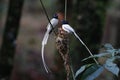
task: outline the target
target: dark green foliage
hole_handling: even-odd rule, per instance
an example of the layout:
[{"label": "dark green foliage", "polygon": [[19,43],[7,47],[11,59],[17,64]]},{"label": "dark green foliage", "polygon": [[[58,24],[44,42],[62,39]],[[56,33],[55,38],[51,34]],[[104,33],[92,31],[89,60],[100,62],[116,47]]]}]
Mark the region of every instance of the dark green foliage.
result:
[{"label": "dark green foliage", "polygon": [[[75,75],[75,77],[78,77],[79,74],[81,80],[93,80],[100,76],[103,71],[106,70],[109,72],[110,72],[114,75],[118,77],[119,73],[119,68],[116,62],[118,62],[115,60],[120,59],[119,52],[120,54],[120,49],[116,49],[110,44],[106,44],[103,46],[104,50],[102,52],[96,55],[90,56],[89,57],[84,59],[83,61],[91,58],[93,59],[94,58],[104,58],[102,57],[106,58],[105,63],[100,65],[98,64],[86,64],[80,67],[77,71]],[[106,75],[107,77],[107,74],[103,74]]]},{"label": "dark green foliage", "polygon": [[[101,43],[102,31],[102,30],[104,26],[104,22],[105,18],[106,8],[108,1],[106,0],[107,1],[101,0],[77,0],[75,4],[72,6],[74,6],[73,8],[73,12],[71,12],[73,16],[71,19],[71,24],[73,24],[73,26],[81,38],[90,49],[93,54],[96,54],[98,52],[100,41]],[[88,53],[86,50],[81,44],[78,44],[77,40],[73,40],[72,38],[71,46],[72,48],[70,52],[72,56],[73,57],[77,59],[72,63],[76,64],[81,63],[77,61],[79,61],[85,57],[90,55]]]},{"label": "dark green foliage", "polygon": [[95,64],[89,67],[89,68],[85,70],[81,78],[81,80],[84,80],[93,73],[99,68],[100,68],[100,65],[97,65]]}]

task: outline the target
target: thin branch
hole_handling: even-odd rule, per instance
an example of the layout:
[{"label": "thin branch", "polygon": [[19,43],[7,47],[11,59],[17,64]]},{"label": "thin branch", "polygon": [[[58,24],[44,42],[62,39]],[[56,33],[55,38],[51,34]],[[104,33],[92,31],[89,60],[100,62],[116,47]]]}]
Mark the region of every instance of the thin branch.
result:
[{"label": "thin branch", "polygon": [[64,12],[65,16],[65,21],[67,18],[67,0],[65,0],[65,14]]},{"label": "thin branch", "polygon": [[44,11],[49,23],[50,23],[52,29],[55,35],[57,35],[57,34],[54,30],[54,28],[50,21],[48,14],[42,1],[43,0],[40,0],[42,6]]}]

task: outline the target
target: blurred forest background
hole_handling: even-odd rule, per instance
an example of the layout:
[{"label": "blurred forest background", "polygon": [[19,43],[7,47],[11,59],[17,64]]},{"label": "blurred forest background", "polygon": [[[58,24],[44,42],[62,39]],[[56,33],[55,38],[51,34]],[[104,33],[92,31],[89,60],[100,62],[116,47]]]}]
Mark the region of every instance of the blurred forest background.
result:
[{"label": "blurred forest background", "polygon": [[[0,0],[0,80],[65,80],[66,75],[64,69],[63,62],[61,59],[61,57],[56,50],[54,34],[51,35],[49,39],[48,43],[45,49],[45,58],[48,65],[52,71],[52,74],[46,74],[45,70],[44,70],[41,58],[41,42],[43,37],[46,30],[46,26],[48,23],[48,21],[39,0]],[[68,0],[67,15],[67,19],[71,25],[79,35],[84,42],[85,42],[92,52],[92,53],[97,54],[102,44],[108,43],[112,44],[115,48],[120,48],[120,26],[119,28],[120,22],[120,0]],[[85,64],[80,61],[84,58],[89,56],[88,52],[85,49],[78,41],[78,40],[73,37],[75,36],[70,36],[70,50],[69,54],[70,54],[74,72],[83,64]],[[43,0],[43,2],[48,13],[50,18],[51,18],[54,13],[57,12],[63,12],[64,14],[64,0]],[[107,76],[103,74],[102,77],[101,77],[96,80],[112,80]]]}]

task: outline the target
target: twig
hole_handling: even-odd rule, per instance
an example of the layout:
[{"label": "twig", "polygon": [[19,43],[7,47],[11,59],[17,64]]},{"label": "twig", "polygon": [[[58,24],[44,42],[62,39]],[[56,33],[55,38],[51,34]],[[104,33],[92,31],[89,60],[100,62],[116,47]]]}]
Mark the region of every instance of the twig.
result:
[{"label": "twig", "polygon": [[40,2],[42,6],[44,11],[49,23],[50,23],[52,29],[55,35],[57,35],[55,31],[54,32],[54,28],[50,21],[48,14],[42,1],[43,0],[40,0]]},{"label": "twig", "polygon": [[65,21],[67,17],[67,0],[65,0],[65,14],[64,12],[65,16]]}]

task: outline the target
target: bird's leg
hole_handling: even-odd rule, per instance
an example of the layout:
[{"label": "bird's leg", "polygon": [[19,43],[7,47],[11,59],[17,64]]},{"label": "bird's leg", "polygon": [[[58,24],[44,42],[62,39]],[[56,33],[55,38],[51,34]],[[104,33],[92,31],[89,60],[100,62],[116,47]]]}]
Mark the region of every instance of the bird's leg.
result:
[{"label": "bird's leg", "polygon": [[70,80],[70,71],[71,73],[70,69],[69,58],[69,53],[68,55],[69,51],[69,45],[68,47],[69,43],[68,45],[69,41],[69,38],[68,33],[64,31],[60,28],[59,27],[58,35],[56,39],[56,46],[64,62],[64,66],[67,74],[67,79],[65,80]]}]

